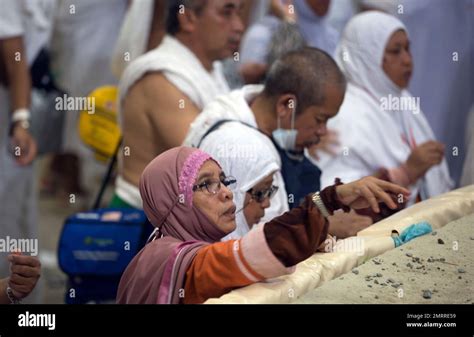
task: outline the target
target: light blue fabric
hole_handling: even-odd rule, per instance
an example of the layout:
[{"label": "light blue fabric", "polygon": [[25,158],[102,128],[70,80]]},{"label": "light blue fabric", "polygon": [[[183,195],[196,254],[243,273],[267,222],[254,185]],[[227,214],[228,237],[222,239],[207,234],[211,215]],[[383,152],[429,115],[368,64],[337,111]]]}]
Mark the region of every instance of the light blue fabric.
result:
[{"label": "light blue fabric", "polygon": [[430,224],[427,222],[419,222],[421,223],[414,224],[410,226],[403,231],[400,236],[396,236],[391,238],[394,240],[395,246],[396,247],[398,247],[405,243],[406,243],[415,238],[429,233],[432,232],[432,228]]}]

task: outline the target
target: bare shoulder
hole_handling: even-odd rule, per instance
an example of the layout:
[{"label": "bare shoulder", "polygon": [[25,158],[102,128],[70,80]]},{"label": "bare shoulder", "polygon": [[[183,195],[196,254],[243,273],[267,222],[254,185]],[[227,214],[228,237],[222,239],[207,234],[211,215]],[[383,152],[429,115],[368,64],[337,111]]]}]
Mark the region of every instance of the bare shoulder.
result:
[{"label": "bare shoulder", "polygon": [[177,105],[180,100],[188,101],[189,99],[186,95],[167,79],[165,75],[160,72],[153,72],[147,74],[142,78],[141,82],[141,86],[146,99],[150,102],[154,102],[159,101],[163,105],[169,106],[170,105]]}]

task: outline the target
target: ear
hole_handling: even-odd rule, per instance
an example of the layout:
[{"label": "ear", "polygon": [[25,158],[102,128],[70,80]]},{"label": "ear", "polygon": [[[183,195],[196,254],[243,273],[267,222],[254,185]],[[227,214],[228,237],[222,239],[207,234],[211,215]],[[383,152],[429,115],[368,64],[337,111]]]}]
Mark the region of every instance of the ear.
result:
[{"label": "ear", "polygon": [[197,22],[197,18],[196,14],[193,10],[185,8],[185,9],[179,11],[177,15],[178,15],[178,19],[181,31],[189,33],[194,31],[196,28]]},{"label": "ear", "polygon": [[291,118],[293,112],[296,112],[297,103],[296,96],[293,94],[283,94],[278,97],[276,103],[276,109],[277,115],[280,119]]}]

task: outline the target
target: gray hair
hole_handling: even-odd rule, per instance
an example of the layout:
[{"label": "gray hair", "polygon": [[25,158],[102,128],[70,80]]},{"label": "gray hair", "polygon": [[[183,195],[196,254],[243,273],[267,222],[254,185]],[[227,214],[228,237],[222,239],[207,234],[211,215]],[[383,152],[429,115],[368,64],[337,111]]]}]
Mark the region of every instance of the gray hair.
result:
[{"label": "gray hair", "polygon": [[327,85],[334,85],[340,88],[344,93],[346,86],[346,79],[336,63],[329,54],[319,49],[310,47],[304,47],[302,49],[288,53],[275,61],[268,72],[265,82],[264,94],[268,97],[275,98],[281,95],[290,93],[296,96],[297,102],[296,114],[301,113],[310,106],[321,105],[325,103],[325,90]]}]

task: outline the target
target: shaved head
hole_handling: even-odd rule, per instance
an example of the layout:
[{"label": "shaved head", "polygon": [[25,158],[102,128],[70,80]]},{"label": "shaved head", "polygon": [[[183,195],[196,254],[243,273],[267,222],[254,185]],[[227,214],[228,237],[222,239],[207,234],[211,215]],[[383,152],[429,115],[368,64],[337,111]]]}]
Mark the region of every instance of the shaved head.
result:
[{"label": "shaved head", "polygon": [[292,94],[296,96],[297,102],[296,115],[311,106],[319,106],[324,104],[326,99],[326,90],[329,86],[340,90],[344,93],[346,88],[346,79],[336,63],[329,54],[317,48],[305,47],[302,49],[288,53],[275,61],[268,72],[265,84],[264,95],[270,98],[278,98],[278,96],[286,94]]}]

